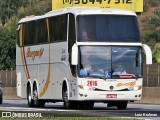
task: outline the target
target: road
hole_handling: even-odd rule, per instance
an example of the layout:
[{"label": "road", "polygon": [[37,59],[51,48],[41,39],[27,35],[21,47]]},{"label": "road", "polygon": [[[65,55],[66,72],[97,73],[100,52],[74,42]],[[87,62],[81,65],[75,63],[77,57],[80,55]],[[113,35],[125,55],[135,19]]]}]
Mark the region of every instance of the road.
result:
[{"label": "road", "polygon": [[64,109],[62,103],[47,103],[44,108],[29,108],[27,105],[27,101],[23,99],[19,100],[4,100],[2,105],[0,105],[0,110],[3,111],[22,111],[27,112],[25,111],[32,112],[46,112],[54,114],[63,114],[67,116],[70,115],[81,115],[88,116],[107,117],[134,117],[139,118],[156,120],[160,119],[160,105],[156,105],[140,104],[128,104],[128,106],[126,110],[117,110],[117,108],[115,107],[108,107],[107,109],[107,104],[101,103],[97,103],[95,104],[93,109],[87,110],[73,110],[75,109],[68,110]]}]

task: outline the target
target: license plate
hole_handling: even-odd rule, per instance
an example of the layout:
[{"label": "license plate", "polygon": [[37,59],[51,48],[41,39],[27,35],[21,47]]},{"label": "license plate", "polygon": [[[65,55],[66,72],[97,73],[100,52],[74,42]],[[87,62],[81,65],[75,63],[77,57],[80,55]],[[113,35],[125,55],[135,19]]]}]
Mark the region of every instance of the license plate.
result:
[{"label": "license plate", "polygon": [[107,94],[107,96],[105,97],[110,98],[117,98],[117,94]]}]

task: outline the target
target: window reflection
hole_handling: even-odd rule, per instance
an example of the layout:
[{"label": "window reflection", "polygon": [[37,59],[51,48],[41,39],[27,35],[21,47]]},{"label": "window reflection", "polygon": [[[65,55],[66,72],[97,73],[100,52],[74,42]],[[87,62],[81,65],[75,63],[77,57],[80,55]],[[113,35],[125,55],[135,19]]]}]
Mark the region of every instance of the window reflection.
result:
[{"label": "window reflection", "polygon": [[[81,77],[94,77],[107,79],[114,78],[124,78],[122,79],[129,78],[133,78],[142,77],[142,70],[141,66],[142,64],[141,51],[140,47],[120,47],[102,46],[80,46],[80,51],[79,72],[80,70],[79,75]],[[90,66],[89,67],[89,68],[86,67]]]},{"label": "window reflection", "polygon": [[137,18],[134,16],[129,16],[111,15],[81,15],[77,17],[78,33],[78,41],[83,42],[91,41],[98,42],[105,42],[109,41],[114,42],[139,42],[140,40],[139,35],[139,31],[138,27]]}]

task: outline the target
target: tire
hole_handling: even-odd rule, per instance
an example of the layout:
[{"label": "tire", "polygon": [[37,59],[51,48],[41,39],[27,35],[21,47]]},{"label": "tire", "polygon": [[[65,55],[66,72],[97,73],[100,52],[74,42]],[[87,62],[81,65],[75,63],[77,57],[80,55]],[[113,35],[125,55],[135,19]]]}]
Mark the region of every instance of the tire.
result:
[{"label": "tire", "polygon": [[94,106],[94,102],[90,101],[86,102],[86,108],[88,109],[92,109]]},{"label": "tire", "polygon": [[122,101],[121,103],[121,101],[117,103],[117,107],[119,110],[123,110],[127,108],[128,101]]},{"label": "tire", "polygon": [[30,107],[34,107],[34,102],[32,98],[31,91],[31,89],[30,85],[27,89],[27,96],[28,106]]},{"label": "tire", "polygon": [[78,102],[76,101],[70,101],[70,108],[73,109],[77,109],[78,107]]},{"label": "tire", "polygon": [[92,109],[94,105],[94,102],[90,101],[81,101],[83,102],[79,102],[79,109]]},{"label": "tire", "polygon": [[2,104],[3,100],[3,98],[0,99],[0,104]]},{"label": "tire", "polygon": [[64,104],[63,102],[63,107],[66,109],[77,109],[78,107],[78,102],[76,101],[72,101],[68,100],[68,90],[66,86],[67,85],[65,85],[62,90],[62,96],[63,100]]},{"label": "tire", "polygon": [[37,88],[38,87],[34,86],[33,91],[33,101],[34,107],[41,108],[43,108],[45,105],[45,101],[41,100],[38,99],[38,93]]},{"label": "tire", "polygon": [[71,107],[70,103],[71,103],[68,99],[68,91],[66,86],[63,90],[63,91],[62,95],[64,103],[63,104],[64,108],[69,109]]},{"label": "tire", "polygon": [[40,108],[44,108],[45,104],[45,101],[41,100],[38,100],[38,104],[39,102],[38,107]]}]

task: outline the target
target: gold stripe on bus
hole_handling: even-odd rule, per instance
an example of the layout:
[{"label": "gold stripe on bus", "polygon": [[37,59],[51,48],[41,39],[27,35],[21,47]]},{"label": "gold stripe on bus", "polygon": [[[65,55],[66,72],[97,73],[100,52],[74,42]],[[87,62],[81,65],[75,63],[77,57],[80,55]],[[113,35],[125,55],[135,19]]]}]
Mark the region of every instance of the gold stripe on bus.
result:
[{"label": "gold stripe on bus", "polygon": [[20,32],[19,36],[20,34],[19,39],[20,37],[20,49],[22,61],[22,63],[24,67],[23,66],[25,74],[27,81],[29,78],[29,77],[26,66],[25,57],[24,48],[23,44],[24,38],[24,32],[23,34],[24,30],[22,29],[24,29],[23,25],[21,25]]},{"label": "gold stripe on bus", "polygon": [[50,35],[49,24],[48,17],[46,20],[47,26],[48,37],[48,41],[50,44]]},{"label": "gold stripe on bus", "polygon": [[46,92],[48,88],[50,81],[50,37],[49,26],[49,22],[47,17],[46,21],[47,27],[48,37],[49,51],[49,58],[48,71],[47,80],[44,87],[43,88],[39,95],[39,97],[42,97]]},{"label": "gold stripe on bus", "polygon": [[22,61],[24,68],[23,66],[25,73],[25,74],[27,81],[29,78],[26,67],[26,64],[24,58],[24,52],[23,47],[20,47],[21,55]]},{"label": "gold stripe on bus", "polygon": [[23,38],[23,25],[20,25],[20,30],[19,33],[20,31],[19,37],[20,39],[19,43],[20,41],[20,46],[22,46]]}]

